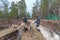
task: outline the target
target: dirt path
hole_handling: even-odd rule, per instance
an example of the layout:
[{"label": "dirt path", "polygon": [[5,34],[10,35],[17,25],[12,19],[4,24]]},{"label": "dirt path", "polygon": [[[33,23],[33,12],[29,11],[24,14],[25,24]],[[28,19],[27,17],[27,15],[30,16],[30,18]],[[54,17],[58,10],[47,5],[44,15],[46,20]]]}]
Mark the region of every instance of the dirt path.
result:
[{"label": "dirt path", "polygon": [[34,34],[32,34],[31,35],[29,31],[23,34],[22,39],[20,40],[45,40],[41,33],[36,30],[32,33]]}]

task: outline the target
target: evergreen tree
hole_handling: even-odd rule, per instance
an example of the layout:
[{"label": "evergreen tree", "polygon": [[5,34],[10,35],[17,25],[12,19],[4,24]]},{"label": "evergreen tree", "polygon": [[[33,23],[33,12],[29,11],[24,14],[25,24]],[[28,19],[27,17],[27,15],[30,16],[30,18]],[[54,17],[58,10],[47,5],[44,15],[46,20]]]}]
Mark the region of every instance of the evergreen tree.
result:
[{"label": "evergreen tree", "polygon": [[32,17],[34,18],[36,16],[40,16],[40,5],[38,1],[39,0],[36,0],[36,2],[33,7],[33,12]]},{"label": "evergreen tree", "polygon": [[0,9],[0,18],[3,18],[3,13]]},{"label": "evergreen tree", "polygon": [[26,16],[25,15],[26,11],[26,5],[25,0],[22,0],[18,2],[18,9],[20,9],[20,17]]},{"label": "evergreen tree", "polygon": [[4,18],[7,18],[8,14],[7,16],[8,12],[8,4],[9,6],[8,2],[9,4],[8,0],[2,0],[2,1],[4,5]]},{"label": "evergreen tree", "polygon": [[9,15],[10,18],[15,18],[19,15],[18,14],[17,4],[16,4],[12,1],[11,7],[11,11]]},{"label": "evergreen tree", "polygon": [[26,17],[29,18],[30,18],[30,16],[29,12],[26,12]]}]

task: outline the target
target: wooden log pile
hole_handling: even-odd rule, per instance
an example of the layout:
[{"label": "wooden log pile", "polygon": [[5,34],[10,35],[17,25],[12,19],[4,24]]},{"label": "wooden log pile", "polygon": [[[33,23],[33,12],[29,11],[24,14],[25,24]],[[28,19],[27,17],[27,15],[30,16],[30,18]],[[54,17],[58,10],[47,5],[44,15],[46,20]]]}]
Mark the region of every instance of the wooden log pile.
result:
[{"label": "wooden log pile", "polygon": [[[3,23],[3,21],[0,21],[0,22],[2,22],[0,25],[2,26],[3,24],[6,25],[7,24],[8,26],[7,27],[9,27],[9,28],[5,29],[0,32],[0,40],[4,40],[5,37],[13,39],[16,37],[16,34],[17,32],[16,31],[18,30],[16,28],[20,29],[18,27],[18,25],[20,25],[20,21],[15,23],[8,20],[8,22],[5,22]],[[59,20],[57,21],[56,20],[41,20],[41,25],[42,25],[52,30],[52,31],[60,31],[60,25],[59,24],[60,24],[60,21]],[[10,24],[13,24],[13,25],[10,25],[10,28],[8,24],[10,23]],[[32,20],[29,21],[32,22]],[[14,32],[16,32],[15,35]],[[8,35],[8,36],[5,35]],[[10,36],[10,35],[12,35]],[[11,23],[10,22],[11,22]],[[4,26],[3,26],[4,27]],[[12,34],[11,33],[12,33]],[[14,34],[14,35],[13,34]],[[13,37],[13,38],[12,38]]]},{"label": "wooden log pile", "polygon": [[[7,29],[1,30],[1,32],[0,32],[0,40],[7,40],[7,39],[16,40],[18,31],[19,28],[18,28],[18,25],[13,24],[13,25],[12,24],[10,28],[7,28]],[[18,29],[17,29],[18,28]]]}]

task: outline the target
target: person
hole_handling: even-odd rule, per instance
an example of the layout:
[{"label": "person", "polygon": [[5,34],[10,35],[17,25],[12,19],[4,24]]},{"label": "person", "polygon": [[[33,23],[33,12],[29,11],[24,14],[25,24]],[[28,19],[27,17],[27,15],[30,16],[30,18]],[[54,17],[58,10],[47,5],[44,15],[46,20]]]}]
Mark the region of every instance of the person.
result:
[{"label": "person", "polygon": [[24,25],[25,23],[24,30],[26,32],[28,30],[26,24],[27,26],[28,21],[26,17],[24,15],[23,19]]},{"label": "person", "polygon": [[35,18],[35,22],[33,23],[36,23],[36,27],[39,27],[40,23],[40,19],[37,15]]},{"label": "person", "polygon": [[23,20],[23,21],[26,25],[27,22],[27,19],[24,15]]},{"label": "person", "polygon": [[36,24],[36,27],[38,31],[41,31],[37,28],[39,28],[40,22],[40,18],[37,16],[36,15],[34,23]]}]

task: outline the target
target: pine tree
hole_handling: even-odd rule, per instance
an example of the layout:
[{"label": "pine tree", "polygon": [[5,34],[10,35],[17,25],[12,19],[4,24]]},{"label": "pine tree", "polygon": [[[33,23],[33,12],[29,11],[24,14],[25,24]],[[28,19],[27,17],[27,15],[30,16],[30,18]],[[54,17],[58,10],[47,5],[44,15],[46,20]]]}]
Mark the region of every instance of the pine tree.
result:
[{"label": "pine tree", "polygon": [[38,1],[39,0],[36,0],[36,2],[33,8],[33,12],[32,17],[34,18],[36,16],[40,16],[40,5]]},{"label": "pine tree", "polygon": [[3,13],[0,9],[0,18],[3,18]]},{"label": "pine tree", "polygon": [[7,18],[8,10],[8,4],[9,6],[8,2],[9,4],[8,0],[2,0],[2,1],[4,5],[4,18]]},{"label": "pine tree", "polygon": [[11,11],[9,15],[10,18],[15,18],[19,15],[18,14],[17,4],[16,4],[12,1],[11,7]]},{"label": "pine tree", "polygon": [[20,17],[26,16],[25,15],[26,11],[26,7],[25,0],[22,0],[18,2],[18,7],[20,10]]}]

